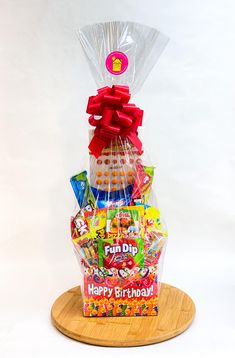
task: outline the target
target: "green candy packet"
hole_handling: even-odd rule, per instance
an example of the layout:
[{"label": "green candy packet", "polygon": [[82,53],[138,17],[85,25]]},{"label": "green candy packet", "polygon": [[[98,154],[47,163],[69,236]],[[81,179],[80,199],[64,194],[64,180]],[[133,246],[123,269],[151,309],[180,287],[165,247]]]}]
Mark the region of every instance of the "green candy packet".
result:
[{"label": "green candy packet", "polygon": [[99,239],[98,243],[98,247],[99,265],[100,267],[121,269],[126,268],[131,269],[135,267],[144,268],[144,246],[143,239],[139,238],[125,239],[114,238],[112,239]]},{"label": "green candy packet", "polygon": [[144,206],[135,207],[127,206],[114,209],[107,210],[106,238],[99,240],[98,244],[99,266],[107,268],[115,268],[119,269],[126,268],[132,269],[134,267],[143,267],[144,263],[144,246],[142,229],[143,229]]},{"label": "green candy packet", "polygon": [[87,175],[87,171],[84,171],[72,177],[70,180],[73,190],[79,205],[83,212],[95,210],[94,209],[96,206],[95,199],[88,181]]}]

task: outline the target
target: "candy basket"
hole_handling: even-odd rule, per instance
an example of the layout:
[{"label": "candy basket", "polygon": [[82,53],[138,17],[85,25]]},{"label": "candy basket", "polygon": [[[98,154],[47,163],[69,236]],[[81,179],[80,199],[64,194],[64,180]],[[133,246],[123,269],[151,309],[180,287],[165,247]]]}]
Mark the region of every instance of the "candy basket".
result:
[{"label": "candy basket", "polygon": [[79,207],[71,219],[71,234],[75,252],[83,274],[83,313],[85,317],[130,316],[158,316],[158,302],[160,286],[160,278],[167,238],[167,233],[161,217],[154,192],[155,182],[155,166],[148,160],[138,132],[143,123],[143,110],[132,102],[131,96],[138,91],[162,52],[167,42],[167,38],[155,29],[129,22],[111,22],[86,26],[79,31],[79,37],[98,88],[97,94],[89,97],[87,109],[89,123],[93,128],[89,133],[90,138],[89,151],[89,168],[72,177],[71,182]]}]

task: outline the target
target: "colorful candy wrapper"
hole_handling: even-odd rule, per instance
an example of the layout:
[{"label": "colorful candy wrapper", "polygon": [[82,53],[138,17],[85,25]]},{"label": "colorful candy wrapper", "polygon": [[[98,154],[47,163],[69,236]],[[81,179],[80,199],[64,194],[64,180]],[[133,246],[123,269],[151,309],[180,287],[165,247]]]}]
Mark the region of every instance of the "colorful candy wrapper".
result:
[{"label": "colorful candy wrapper", "polygon": [[114,238],[112,239],[103,239],[99,240],[98,248],[99,254],[99,266],[104,267],[108,269],[113,268],[120,269],[132,269],[135,267],[143,267],[144,263],[144,259],[143,238]]},{"label": "colorful candy wrapper", "polygon": [[105,238],[106,232],[106,226],[107,214],[107,210],[105,209],[96,209],[92,212],[87,212],[85,215],[86,219],[88,223],[89,229],[93,238],[96,240]]},{"label": "colorful candy wrapper", "polygon": [[153,229],[153,230],[157,229],[160,230],[162,229],[162,225],[160,215],[160,210],[154,207],[150,206],[145,208],[144,217],[145,227],[150,230]]},{"label": "colorful candy wrapper", "polygon": [[88,225],[88,223],[83,213],[82,213],[80,209],[79,211],[76,215],[76,216],[71,218],[71,231],[72,239],[76,239],[90,232]]},{"label": "colorful candy wrapper", "polygon": [[98,262],[98,244],[96,240],[94,240],[90,232],[88,233],[83,235],[79,237],[73,238],[73,243],[75,247],[75,249],[81,259],[85,260],[86,264],[90,265],[97,264]]},{"label": "colorful candy wrapper", "polygon": [[93,194],[87,178],[87,173],[88,172],[84,171],[74,176],[70,179],[70,182],[74,191],[74,193],[78,202],[79,206],[82,210],[83,212],[90,211],[91,211],[96,207],[94,195]]},{"label": "colorful candy wrapper", "polygon": [[140,160],[136,162],[136,174],[132,195],[132,203],[140,199],[141,203],[148,204],[149,200],[149,197],[152,184],[154,175],[154,167],[152,166],[144,166]]},{"label": "colorful candy wrapper", "polygon": [[160,217],[160,213],[158,209],[154,207],[150,207],[145,209],[144,221],[145,225],[144,243],[145,255],[145,264],[150,265],[156,264],[160,257],[162,248],[165,244],[167,233],[163,229]]},{"label": "colorful candy wrapper", "polygon": [[132,206],[122,207],[115,209],[111,209],[107,211],[107,219],[106,234],[106,238],[138,238],[143,237],[142,226],[143,222],[144,208],[143,206],[132,207]]},{"label": "colorful candy wrapper", "polygon": [[131,200],[131,197],[133,189],[133,185],[129,185],[123,189],[112,191],[106,191],[98,189],[94,187],[91,187],[93,195],[94,195],[96,204],[97,204],[98,208],[114,208],[122,206],[129,205]]}]

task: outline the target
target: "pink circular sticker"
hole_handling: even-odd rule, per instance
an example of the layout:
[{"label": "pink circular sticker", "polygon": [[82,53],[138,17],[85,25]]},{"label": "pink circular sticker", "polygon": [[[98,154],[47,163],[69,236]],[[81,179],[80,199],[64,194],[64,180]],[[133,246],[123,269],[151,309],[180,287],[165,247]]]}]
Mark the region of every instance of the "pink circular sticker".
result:
[{"label": "pink circular sticker", "polygon": [[106,67],[109,72],[115,75],[119,75],[125,72],[128,66],[128,59],[126,55],[123,52],[115,51],[109,54],[106,59]]}]

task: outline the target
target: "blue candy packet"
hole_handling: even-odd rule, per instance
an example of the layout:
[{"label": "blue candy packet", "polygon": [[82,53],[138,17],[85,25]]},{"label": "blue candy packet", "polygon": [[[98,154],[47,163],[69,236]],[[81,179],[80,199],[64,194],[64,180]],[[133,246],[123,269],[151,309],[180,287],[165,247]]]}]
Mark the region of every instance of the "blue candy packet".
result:
[{"label": "blue candy packet", "polygon": [[96,204],[97,204],[98,208],[113,208],[123,206],[128,206],[130,203],[133,189],[133,185],[128,185],[125,189],[109,192],[102,190],[100,190],[94,187],[91,187],[92,192],[94,196]]}]

